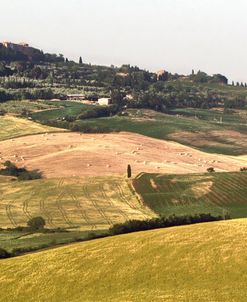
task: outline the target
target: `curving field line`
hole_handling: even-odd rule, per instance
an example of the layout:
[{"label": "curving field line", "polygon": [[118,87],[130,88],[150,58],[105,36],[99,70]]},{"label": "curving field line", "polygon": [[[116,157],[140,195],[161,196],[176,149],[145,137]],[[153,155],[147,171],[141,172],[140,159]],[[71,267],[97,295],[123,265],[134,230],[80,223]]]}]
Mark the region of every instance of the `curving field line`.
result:
[{"label": "curving field line", "polygon": [[88,216],[86,211],[85,211],[81,205],[81,203],[77,196],[74,194],[70,188],[68,188],[67,191],[68,193],[71,197],[73,201],[74,201],[82,219],[87,223],[85,224],[91,225],[92,230],[93,229],[96,229],[96,225],[92,222],[90,220],[89,216]]},{"label": "curving field line", "polygon": [[44,199],[40,199],[39,204],[41,213],[43,213],[47,218],[47,225],[48,223],[51,227],[55,227],[55,224],[53,222],[53,218],[49,211],[46,210],[45,205],[45,201]]},{"label": "curving field line", "polygon": [[[32,216],[28,210],[29,198],[25,200],[24,199],[23,206],[23,211],[27,218],[30,219],[32,218]],[[33,194],[30,195],[33,196]]]},{"label": "curving field line", "polygon": [[11,207],[13,207],[13,204],[12,206],[9,202],[6,206],[6,213],[8,218],[13,226],[16,227],[18,226],[14,219],[13,215],[11,211]]},{"label": "curving field line", "polygon": [[142,211],[143,215],[147,218],[149,218],[149,216],[147,215],[145,207],[143,207],[140,203],[140,207],[135,206],[130,203],[128,199],[125,195],[123,191],[122,190],[121,186],[117,183],[115,183],[116,189],[117,187],[117,192],[119,197],[122,202],[127,204],[128,206],[134,210],[141,211]]},{"label": "curving field line", "polygon": [[97,199],[91,198],[89,191],[88,193],[88,189],[84,184],[83,189],[84,195],[85,195],[87,199],[91,201],[94,207],[105,221],[106,221],[108,225],[112,225],[113,224],[111,220],[106,215],[102,209],[98,204],[96,200]]},{"label": "curving field line", "polygon": [[[69,225],[70,226],[74,226],[72,222],[69,219],[61,203],[61,198],[63,198],[65,194],[65,192],[63,188],[62,187],[62,191],[61,192],[56,199],[55,204],[56,202],[57,207],[61,214],[65,223]],[[58,182],[57,189],[60,189],[64,183],[64,179],[62,179]]]},{"label": "curving field line", "polygon": [[99,191],[104,199],[108,201],[109,201],[110,207],[113,208],[117,209],[117,211],[116,212],[121,215],[124,219],[125,220],[129,220],[129,218],[127,214],[120,208],[119,208],[113,204],[112,197],[108,197],[104,189],[104,185],[102,184],[98,186]]}]

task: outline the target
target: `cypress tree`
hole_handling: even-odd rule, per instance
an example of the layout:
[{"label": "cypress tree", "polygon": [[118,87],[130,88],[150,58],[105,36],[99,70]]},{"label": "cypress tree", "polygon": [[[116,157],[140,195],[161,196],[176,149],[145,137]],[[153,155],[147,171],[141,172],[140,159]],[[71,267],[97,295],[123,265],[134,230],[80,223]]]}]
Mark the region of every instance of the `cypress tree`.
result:
[{"label": "cypress tree", "polygon": [[130,163],[127,168],[127,174],[128,178],[131,178],[132,174]]}]

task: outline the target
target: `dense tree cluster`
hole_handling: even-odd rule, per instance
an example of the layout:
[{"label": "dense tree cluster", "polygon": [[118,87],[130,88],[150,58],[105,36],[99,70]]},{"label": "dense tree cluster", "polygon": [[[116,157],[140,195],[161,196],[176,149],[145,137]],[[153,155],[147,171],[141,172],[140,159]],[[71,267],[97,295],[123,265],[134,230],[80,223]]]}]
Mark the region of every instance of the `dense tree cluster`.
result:
[{"label": "dense tree cluster", "polygon": [[[243,83],[237,83],[239,89],[230,93],[221,88],[228,85],[228,80],[224,75],[218,74],[211,76],[202,71],[196,72],[193,70],[191,75],[186,76],[164,72],[164,76],[126,64],[120,67],[110,66],[110,67],[87,64],[83,63],[81,56],[78,63],[70,61],[62,55],[46,54],[37,49],[31,48],[32,57],[24,54],[13,49],[4,47],[0,45],[0,102],[4,102],[10,100],[33,99],[48,99],[57,98],[64,99],[64,94],[68,91],[79,91],[84,93],[87,99],[96,101],[99,98],[104,96],[111,97],[114,104],[118,106],[120,112],[122,107],[133,108],[148,108],[163,112],[167,112],[171,109],[184,107],[203,108],[223,107],[228,108],[243,108],[246,104],[246,92]],[[97,113],[93,112],[84,114],[86,115],[79,118],[86,118],[87,114],[90,117]]]}]

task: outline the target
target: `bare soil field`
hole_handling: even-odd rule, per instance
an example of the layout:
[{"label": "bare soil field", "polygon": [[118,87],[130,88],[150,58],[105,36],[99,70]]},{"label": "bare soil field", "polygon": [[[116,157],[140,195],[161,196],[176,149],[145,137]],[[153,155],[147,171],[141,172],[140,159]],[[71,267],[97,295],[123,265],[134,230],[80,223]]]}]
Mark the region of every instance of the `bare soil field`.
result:
[{"label": "bare soil field", "polygon": [[37,169],[43,172],[44,177],[50,178],[57,177],[84,176],[96,176],[125,175],[128,163],[132,166],[133,175],[143,172],[180,174],[181,173],[197,173],[206,172],[207,167],[214,167],[216,171],[239,171],[239,168],[246,163],[246,158],[212,154],[208,154],[180,144],[151,138],[137,134],[123,132],[118,134],[90,134],[68,133],[54,133],[28,136],[0,142],[0,162],[10,160],[20,167],[24,166],[29,169]]},{"label": "bare soil field", "polygon": [[179,139],[179,141],[185,144],[191,144],[197,147],[202,147],[206,146],[227,148],[230,145],[234,145],[237,147],[242,148],[246,148],[247,151],[247,135],[233,130],[223,130],[221,131],[213,130],[211,131],[203,132],[199,131],[195,133],[191,132],[184,132],[186,131],[181,132],[173,133],[169,135],[169,138],[174,139]]}]

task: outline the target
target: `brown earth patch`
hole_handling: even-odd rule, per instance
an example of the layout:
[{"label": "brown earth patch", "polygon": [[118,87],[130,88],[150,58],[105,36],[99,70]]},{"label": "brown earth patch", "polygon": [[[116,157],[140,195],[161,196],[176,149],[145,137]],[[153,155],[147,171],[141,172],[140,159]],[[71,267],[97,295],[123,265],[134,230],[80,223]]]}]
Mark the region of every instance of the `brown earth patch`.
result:
[{"label": "brown earth patch", "polygon": [[218,171],[237,171],[247,159],[213,154],[208,154],[180,144],[151,138],[133,133],[103,134],[55,133],[57,134],[36,135],[9,140],[0,143],[1,162],[10,160],[20,166],[24,166],[30,169],[38,169],[43,172],[44,176],[49,178],[54,177],[91,176],[125,175],[128,163],[132,165],[133,176],[142,172],[179,174],[188,173],[197,173],[206,172],[207,168],[212,166]]},{"label": "brown earth patch", "polygon": [[193,145],[199,147],[207,146],[228,147],[231,143],[242,148],[242,147],[246,147],[247,149],[247,135],[241,133],[237,131],[231,130],[223,130],[225,131],[213,130],[215,131],[201,132],[181,132],[173,133],[169,135],[169,138],[179,140],[181,143]]}]

